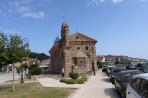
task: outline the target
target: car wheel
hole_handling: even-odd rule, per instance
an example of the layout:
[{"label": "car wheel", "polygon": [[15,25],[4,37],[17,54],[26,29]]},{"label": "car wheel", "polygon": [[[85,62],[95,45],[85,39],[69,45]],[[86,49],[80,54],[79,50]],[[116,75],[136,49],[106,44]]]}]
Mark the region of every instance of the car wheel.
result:
[{"label": "car wheel", "polygon": [[121,91],[121,98],[125,98],[125,92],[123,91]]},{"label": "car wheel", "polygon": [[115,89],[117,93],[118,91],[115,83]]}]

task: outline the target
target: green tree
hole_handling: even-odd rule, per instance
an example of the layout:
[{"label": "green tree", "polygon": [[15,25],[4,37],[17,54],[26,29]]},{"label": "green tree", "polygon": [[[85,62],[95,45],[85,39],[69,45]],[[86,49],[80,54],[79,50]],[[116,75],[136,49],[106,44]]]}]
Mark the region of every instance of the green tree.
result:
[{"label": "green tree", "polygon": [[21,68],[19,67],[17,67],[16,70],[19,75],[19,79],[20,77]]},{"label": "green tree", "polygon": [[6,64],[6,63],[8,59],[8,53],[7,46],[8,42],[7,44],[8,40],[8,39],[6,35],[3,34],[5,33],[0,33],[0,70],[2,70],[3,65]]},{"label": "green tree", "polygon": [[[14,35],[10,35],[10,41],[8,47],[9,45],[9,59],[10,61],[13,65],[13,70],[14,68],[14,63],[18,61],[20,61],[22,63],[23,58],[27,56],[29,52],[29,48],[28,50],[29,44],[27,43],[25,43],[21,37],[22,36],[20,36],[17,34],[12,34]],[[15,90],[14,87],[14,69],[13,72],[13,92]]]}]

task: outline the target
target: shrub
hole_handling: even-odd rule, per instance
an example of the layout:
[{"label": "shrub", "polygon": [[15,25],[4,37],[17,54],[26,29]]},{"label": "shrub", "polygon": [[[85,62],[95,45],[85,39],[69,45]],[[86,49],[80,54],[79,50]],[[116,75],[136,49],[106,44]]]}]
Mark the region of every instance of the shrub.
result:
[{"label": "shrub", "polygon": [[83,84],[84,82],[85,81],[81,78],[82,79],[78,79],[77,82],[79,84]]},{"label": "shrub", "polygon": [[79,74],[74,72],[70,72],[69,75],[72,79],[77,79],[79,76]]},{"label": "shrub", "polygon": [[75,84],[77,81],[74,79],[62,79],[59,81],[67,84]]},{"label": "shrub", "polygon": [[84,75],[81,79],[84,81],[87,81],[87,77],[85,76]]},{"label": "shrub", "polygon": [[38,75],[42,74],[42,69],[37,67],[33,68],[32,68],[30,72],[32,76],[33,75]]},{"label": "shrub", "polygon": [[76,80],[74,79],[67,79],[66,82],[66,84],[75,84],[76,82]]},{"label": "shrub", "polygon": [[67,80],[63,78],[59,81],[65,83],[66,83]]},{"label": "shrub", "polygon": [[31,66],[27,69],[31,70],[38,67],[38,65],[37,64],[34,64],[30,65]]},{"label": "shrub", "polygon": [[77,79],[77,83],[79,84],[83,84],[86,80],[87,82],[87,78],[88,77],[84,76],[79,79]]}]

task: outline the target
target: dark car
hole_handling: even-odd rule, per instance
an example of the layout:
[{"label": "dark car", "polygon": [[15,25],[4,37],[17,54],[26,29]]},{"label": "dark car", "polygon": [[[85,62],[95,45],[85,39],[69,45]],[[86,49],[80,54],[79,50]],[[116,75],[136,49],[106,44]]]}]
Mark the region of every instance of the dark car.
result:
[{"label": "dark car", "polygon": [[102,66],[102,72],[106,72],[107,70],[107,66],[110,66],[105,64]]},{"label": "dark car", "polygon": [[121,97],[121,98],[125,98],[126,96],[126,90],[127,86],[131,81],[132,80],[134,75],[141,74],[144,72],[137,70],[128,70],[126,71],[122,71],[118,73],[115,79],[115,87],[116,91],[120,93]]},{"label": "dark car", "polygon": [[117,74],[118,73],[122,71],[126,71],[128,69],[117,67],[112,67],[110,73],[110,80],[112,83],[113,85],[115,83],[115,79]]},{"label": "dark car", "polygon": [[144,65],[143,63],[139,69],[141,71],[145,73],[148,73],[148,64],[146,62]]}]

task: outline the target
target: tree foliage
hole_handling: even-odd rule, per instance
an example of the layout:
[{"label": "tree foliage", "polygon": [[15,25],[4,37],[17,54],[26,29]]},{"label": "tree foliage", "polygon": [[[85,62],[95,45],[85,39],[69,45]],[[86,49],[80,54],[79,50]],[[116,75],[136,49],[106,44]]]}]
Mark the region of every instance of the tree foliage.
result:
[{"label": "tree foliage", "polygon": [[29,58],[36,58],[41,61],[47,59],[49,59],[49,56],[43,53],[39,53],[31,52],[29,56]]},{"label": "tree foliage", "polygon": [[[29,46],[28,42],[24,39],[20,38],[22,37],[17,34],[12,34],[8,36],[3,33],[0,33],[0,68],[1,66],[1,69],[4,64],[8,64],[12,63],[13,65],[13,69],[14,67],[14,63],[20,61],[22,61],[29,53]],[[14,90],[14,69],[13,71],[13,92]]]},{"label": "tree foliage", "polygon": [[8,49],[7,42],[7,37],[8,36],[4,35],[4,33],[0,33],[0,70],[2,68],[5,63],[6,65],[6,63],[8,59],[8,52],[7,47]]}]

